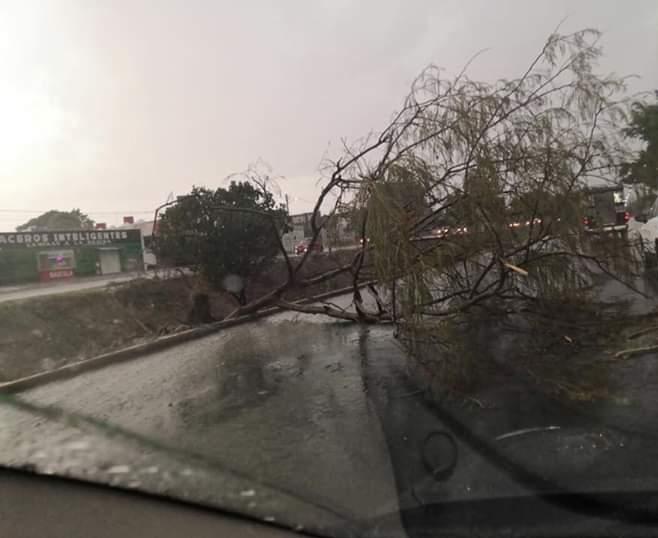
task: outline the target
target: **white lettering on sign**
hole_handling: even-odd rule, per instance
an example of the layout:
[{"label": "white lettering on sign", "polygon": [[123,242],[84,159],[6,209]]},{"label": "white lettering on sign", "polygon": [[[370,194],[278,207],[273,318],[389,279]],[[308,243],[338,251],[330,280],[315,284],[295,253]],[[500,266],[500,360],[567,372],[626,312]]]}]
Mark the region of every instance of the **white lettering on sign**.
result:
[{"label": "white lettering on sign", "polygon": [[54,232],[50,232],[0,233],[0,245],[12,246],[24,248],[27,247],[46,247],[86,245],[100,246],[111,244],[115,242],[132,241],[136,242],[140,241],[140,232],[137,230],[128,230],[120,231],[91,232],[70,231]]}]

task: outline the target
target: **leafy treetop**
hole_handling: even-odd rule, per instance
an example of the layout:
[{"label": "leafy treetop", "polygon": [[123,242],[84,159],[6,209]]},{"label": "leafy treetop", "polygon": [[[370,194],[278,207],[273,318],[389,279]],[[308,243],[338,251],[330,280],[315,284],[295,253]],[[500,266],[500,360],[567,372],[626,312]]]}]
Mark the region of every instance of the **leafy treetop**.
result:
[{"label": "leafy treetop", "polygon": [[37,217],[33,218],[16,228],[17,232],[30,231],[74,230],[77,229],[90,229],[94,227],[94,222],[87,214],[82,213],[80,209],[73,209],[69,211],[50,210]]},{"label": "leafy treetop", "polygon": [[218,188],[214,191],[203,187],[194,187],[189,195],[180,197],[177,203],[166,210],[161,218],[156,246],[159,255],[173,263],[193,267],[211,287],[224,289],[234,294],[243,303],[245,299],[244,286],[235,286],[236,281],[244,283],[248,277],[258,273],[274,260],[280,249],[279,236],[284,231],[287,220],[287,213],[284,207],[277,204],[272,193],[261,185],[255,186],[247,181],[232,181],[228,188]]},{"label": "leafy treetop", "polygon": [[652,188],[658,188],[658,91],[655,91],[656,102],[651,104],[643,102],[635,102],[632,107],[628,126],[623,133],[630,138],[638,139],[644,144],[644,148],[639,151],[635,160],[623,165],[622,174],[626,183],[642,183]]}]

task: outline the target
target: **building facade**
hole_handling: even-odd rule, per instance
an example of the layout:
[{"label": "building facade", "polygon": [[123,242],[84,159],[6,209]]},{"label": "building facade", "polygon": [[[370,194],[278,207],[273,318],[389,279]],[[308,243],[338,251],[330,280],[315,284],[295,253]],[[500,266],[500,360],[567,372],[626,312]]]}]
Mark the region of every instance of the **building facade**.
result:
[{"label": "building facade", "polygon": [[140,230],[128,229],[114,230],[73,230],[0,233],[0,285],[64,279],[76,276],[84,276],[142,270],[144,266],[142,238]]}]

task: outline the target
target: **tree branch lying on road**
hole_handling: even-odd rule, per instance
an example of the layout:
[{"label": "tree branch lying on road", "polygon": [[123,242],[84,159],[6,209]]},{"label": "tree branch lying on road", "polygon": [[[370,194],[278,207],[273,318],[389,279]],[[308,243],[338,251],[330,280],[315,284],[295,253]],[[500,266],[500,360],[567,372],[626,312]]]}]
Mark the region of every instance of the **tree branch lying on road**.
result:
[{"label": "tree branch lying on road", "polygon": [[[625,242],[599,241],[585,232],[582,222],[587,202],[586,187],[608,173],[611,181],[630,152],[617,126],[625,120],[628,108],[623,78],[595,75],[595,64],[601,54],[598,31],[588,29],[566,35],[552,34],[520,77],[489,83],[473,81],[466,76],[466,68],[451,80],[432,65],[418,75],[401,107],[382,130],[352,144],[344,143],[344,155],[323,166],[327,177],[311,213],[309,246],[299,260],[292,260],[284,250],[276,215],[268,209],[214,203],[212,212],[244,213],[268,223],[273,246],[286,262],[287,278],[264,295],[240,304],[229,317],[252,313],[275,304],[305,313],[320,313],[366,323],[392,320],[408,329],[423,323],[426,318],[461,316],[472,309],[499,311],[522,311],[524,302],[578,295],[586,299],[589,281],[597,271],[627,283],[638,268],[623,257]],[[304,273],[322,233],[330,219],[345,218],[354,224],[361,242],[351,262],[317,274]],[[294,287],[309,287],[347,273],[351,275],[354,313],[324,306],[302,305],[285,300],[286,292]],[[365,305],[361,290],[364,281],[374,276],[378,282],[373,309]],[[266,200],[270,200],[266,181],[259,181],[256,190]]]}]

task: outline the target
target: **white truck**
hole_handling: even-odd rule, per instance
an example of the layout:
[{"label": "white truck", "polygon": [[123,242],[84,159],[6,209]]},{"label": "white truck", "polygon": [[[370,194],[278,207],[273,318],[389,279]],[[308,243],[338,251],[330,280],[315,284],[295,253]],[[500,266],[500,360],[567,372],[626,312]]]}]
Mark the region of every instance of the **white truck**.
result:
[{"label": "white truck", "polygon": [[658,260],[656,256],[658,249],[658,197],[649,210],[631,220],[629,224],[630,228],[629,234],[632,240],[642,239],[642,250],[645,255],[645,260],[653,265],[658,263]]},{"label": "white truck", "polygon": [[630,214],[626,209],[623,186],[620,184],[616,185],[609,185],[597,187],[592,187],[587,190],[587,197],[588,203],[585,212],[584,224],[587,232],[594,233],[602,233],[615,232],[626,236],[628,229],[628,223],[630,219]]}]

